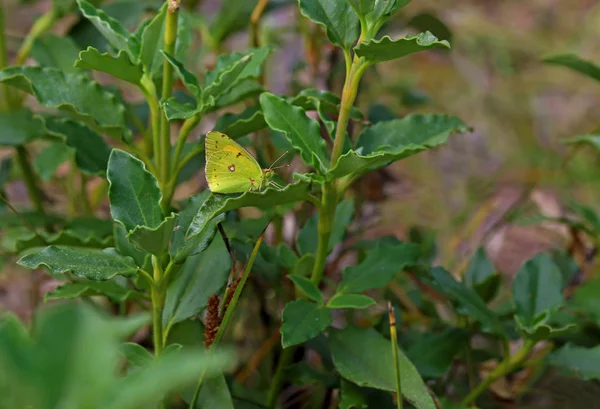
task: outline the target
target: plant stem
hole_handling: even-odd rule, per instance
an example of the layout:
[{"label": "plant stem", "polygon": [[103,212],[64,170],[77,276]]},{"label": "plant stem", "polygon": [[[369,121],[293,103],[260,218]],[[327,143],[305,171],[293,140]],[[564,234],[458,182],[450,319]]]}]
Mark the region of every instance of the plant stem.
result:
[{"label": "plant stem", "polygon": [[[153,327],[153,342],[155,357],[157,360],[161,355],[165,345],[163,338],[163,331],[162,318],[166,295],[166,286],[163,279],[163,272],[161,259],[152,254],[153,274],[151,285],[151,296]],[[162,399],[159,405],[159,409],[166,409],[167,406],[164,398]],[[173,263],[169,263],[166,270],[169,271]]]},{"label": "plant stem", "polygon": [[[173,163],[171,172],[174,174],[177,173],[177,169],[179,165],[179,160],[181,155],[183,151],[184,146],[191,132],[200,121],[201,119],[201,115],[195,115],[187,120],[183,123],[178,136],[176,145],[175,150],[173,156]],[[177,174],[172,176],[177,177]]]},{"label": "plant stem", "polygon": [[[234,312],[240,297],[248,278],[263,240],[266,229],[270,223],[269,222],[258,238],[255,244],[243,274],[238,284],[224,315],[216,335],[213,342],[210,346],[211,349],[215,347],[220,343],[233,317]],[[189,407],[191,409],[195,409],[205,375],[204,371],[198,381],[194,395]]]},{"label": "plant stem", "polygon": [[333,184],[327,183],[323,185],[321,203],[318,221],[318,240],[316,256],[311,277],[311,281],[318,287],[324,274],[326,259],[329,251],[329,242],[333,225],[333,221],[337,199],[337,195]]},{"label": "plant stem", "polygon": [[35,41],[38,38],[47,31],[53,27],[59,16],[55,13],[54,8],[49,11],[38,18],[33,25],[18,51],[15,60],[15,65],[23,65],[28,57]]},{"label": "plant stem", "polygon": [[165,297],[164,287],[162,278],[163,272],[161,263],[158,257],[153,255],[152,257],[153,269],[153,281],[151,287],[151,297],[153,317],[153,340],[155,356],[157,358],[160,356],[164,347],[163,338],[163,332],[162,319]]},{"label": "plant stem", "polygon": [[[4,4],[4,0],[0,5],[0,70],[6,67],[8,63],[7,48],[6,44],[5,15],[4,13],[5,9]],[[6,107],[10,106],[10,88],[7,84],[3,84],[3,96],[5,103]]]},{"label": "plant stem", "polygon": [[[157,171],[160,167],[160,154],[160,123],[161,113],[159,107],[158,99],[154,83],[150,76],[143,74],[140,84],[140,89],[144,95],[149,107],[150,113],[150,120],[151,132],[144,139],[146,154],[150,157],[154,156]],[[156,175],[158,179],[158,174]]]},{"label": "plant stem", "polygon": [[252,12],[250,19],[250,26],[249,26],[251,42],[252,47],[260,47],[260,29],[259,22],[262,15],[267,5],[269,0],[258,0],[256,5]]},{"label": "plant stem", "polygon": [[474,389],[461,401],[463,405],[467,406],[474,402],[493,382],[514,370],[523,363],[535,345],[535,341],[528,339],[526,339],[523,345],[513,356],[509,356],[500,363],[498,365],[491,374]]},{"label": "plant stem", "polygon": [[30,198],[36,210],[41,213],[44,213],[44,211],[41,191],[37,183],[37,179],[32,169],[27,150],[24,146],[19,146],[16,148],[17,160],[22,172],[24,181]]},{"label": "plant stem", "polygon": [[[329,242],[333,226],[335,211],[339,197],[336,181],[323,184],[321,202],[315,204],[313,198],[308,199],[317,206],[319,212],[318,229],[318,241],[315,262],[311,276],[311,280],[315,285],[319,286],[324,274],[326,261],[329,251]],[[331,162],[331,167],[334,167],[343,149],[345,135],[350,116],[350,112],[357,95],[359,82],[368,65],[363,59],[355,57],[353,62],[350,58],[350,54],[346,52],[346,77],[342,93],[340,112],[337,123],[335,138]],[[274,377],[268,395],[267,404],[268,408],[274,408],[283,382],[283,374],[285,369],[291,361],[297,347],[290,347],[282,351]]]},{"label": "plant stem", "polygon": [[331,160],[331,167],[334,167],[342,153],[347,126],[350,117],[350,113],[356,98],[360,81],[365,70],[369,65],[360,58],[355,57],[354,62],[349,70],[343,87],[341,100],[340,111],[337,123],[333,150]]},{"label": "plant stem", "polygon": [[[160,127],[160,147],[161,165],[159,166],[160,180],[165,184],[169,181],[169,177],[171,169],[171,154],[170,125],[164,111],[160,118],[161,122]],[[163,49],[167,54],[174,55],[177,36],[177,31],[179,11],[179,0],[167,0],[168,4],[168,11],[166,17]],[[173,68],[165,57],[163,64],[163,79],[161,99],[166,100],[172,95],[173,81]],[[170,203],[163,201],[163,210],[167,208]]]},{"label": "plant stem", "polygon": [[292,346],[282,350],[275,373],[271,381],[271,386],[269,389],[267,400],[267,408],[271,409],[275,408],[279,395],[280,390],[284,380],[283,376],[286,368],[291,363],[294,353],[296,350],[296,346]]},{"label": "plant stem", "polygon": [[394,361],[394,369],[396,385],[397,403],[397,409],[402,409],[403,403],[402,391],[401,387],[400,366],[398,360],[398,345],[397,336],[396,321],[393,307],[391,303],[392,302],[388,302],[388,309],[390,330],[392,349],[392,353]]}]

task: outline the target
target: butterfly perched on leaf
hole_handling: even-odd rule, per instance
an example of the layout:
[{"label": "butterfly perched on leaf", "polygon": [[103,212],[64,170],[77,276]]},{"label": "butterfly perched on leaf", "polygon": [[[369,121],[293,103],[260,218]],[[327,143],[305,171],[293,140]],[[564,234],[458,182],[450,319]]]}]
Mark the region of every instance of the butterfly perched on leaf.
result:
[{"label": "butterfly perched on leaf", "polygon": [[270,179],[274,176],[273,165],[267,169],[262,169],[255,158],[239,144],[225,134],[217,131],[211,131],[206,135],[205,144],[206,163],[205,168],[206,178],[210,190],[214,193],[239,193],[251,191],[259,191],[268,184],[277,185]]}]

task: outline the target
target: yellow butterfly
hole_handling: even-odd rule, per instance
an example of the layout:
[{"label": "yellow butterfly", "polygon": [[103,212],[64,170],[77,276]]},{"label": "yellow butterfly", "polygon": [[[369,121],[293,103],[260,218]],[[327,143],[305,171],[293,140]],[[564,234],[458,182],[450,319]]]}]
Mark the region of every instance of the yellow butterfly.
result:
[{"label": "yellow butterfly", "polygon": [[262,169],[256,159],[240,145],[225,134],[217,131],[211,131],[206,135],[205,144],[206,163],[205,168],[206,178],[210,190],[215,193],[236,193],[258,190],[259,192],[266,183],[281,187],[269,179],[274,175],[273,165],[283,157],[285,153],[267,169]]}]

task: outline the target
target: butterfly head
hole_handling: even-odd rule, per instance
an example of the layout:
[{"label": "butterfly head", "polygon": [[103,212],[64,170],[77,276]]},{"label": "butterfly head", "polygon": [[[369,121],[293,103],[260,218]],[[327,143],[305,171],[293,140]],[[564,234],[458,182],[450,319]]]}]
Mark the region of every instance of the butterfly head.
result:
[{"label": "butterfly head", "polygon": [[271,179],[274,175],[275,172],[271,169],[270,168],[268,169],[263,169],[263,176],[265,180],[267,180]]}]

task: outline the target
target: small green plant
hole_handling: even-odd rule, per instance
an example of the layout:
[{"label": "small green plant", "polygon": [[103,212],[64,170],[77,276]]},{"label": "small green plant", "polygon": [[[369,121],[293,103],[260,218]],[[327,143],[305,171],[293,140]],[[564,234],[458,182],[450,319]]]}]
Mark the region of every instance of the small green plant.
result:
[{"label": "small green plant", "polygon": [[[81,0],[52,2],[52,10],[40,17],[19,49],[13,66],[8,63],[5,37],[0,35],[0,81],[3,87],[0,145],[14,150],[15,170],[9,158],[0,167],[0,185],[12,178],[23,178],[33,209],[16,208],[5,193],[0,223],[6,256],[19,255],[18,265],[31,269],[43,267],[63,284],[46,295],[46,300],[83,300],[94,307],[60,306],[41,312],[31,332],[10,315],[0,323],[1,389],[9,391],[10,407],[103,407],[286,408],[292,400],[283,390],[309,385],[318,392],[301,398],[310,407],[371,408],[402,408],[405,402],[415,408],[466,407],[482,401],[491,383],[524,367],[538,343],[567,335],[574,325],[561,319],[565,270],[548,255],[539,255],[524,264],[505,303],[497,307],[500,276],[482,250],[476,253],[462,281],[434,263],[431,245],[415,240],[403,242],[391,236],[362,241],[361,229],[349,229],[361,204],[355,185],[365,175],[423,151],[443,145],[451,135],[470,130],[459,118],[440,114],[417,114],[370,122],[355,104],[363,77],[382,63],[422,51],[451,48],[429,32],[394,38],[381,32],[410,1],[406,0],[299,0],[296,6],[312,45],[328,41],[342,58],[343,83],[339,93],[307,88],[289,97],[268,92],[264,74],[278,44],[265,43],[261,17],[269,9],[266,1],[227,1],[211,22],[196,13],[195,2],[114,2],[103,6]],[[206,189],[180,202],[175,192],[216,157],[206,158],[205,138],[189,138],[200,127],[223,133],[255,153],[263,168],[282,155],[295,171],[278,170],[271,185],[252,161],[250,172],[257,180],[225,194]],[[274,333],[254,357],[235,356],[221,345],[234,337],[234,322],[244,333]],[[50,208],[42,181],[63,186],[66,209]],[[244,51],[227,52],[227,37],[248,26],[251,45]],[[47,32],[68,13],[81,18],[65,38]],[[123,343],[132,332],[146,324],[148,312],[151,338]],[[261,324],[248,320],[248,303],[259,304]],[[476,368],[489,359],[496,363],[490,374],[478,377]],[[297,221],[295,237],[285,239],[284,220]],[[260,208],[258,217],[245,217],[240,208]],[[92,78],[102,72],[114,85],[101,85]],[[198,57],[213,54],[217,60],[209,67]],[[102,216],[101,205],[107,196],[111,212]],[[475,338],[486,339],[486,348],[474,349]],[[552,355],[557,367],[569,350]],[[28,108],[26,97],[32,97],[42,109]],[[215,174],[208,181],[213,190],[222,177]],[[522,340],[516,353],[509,348],[514,340]],[[105,318],[109,306],[120,318]],[[54,364],[65,376],[50,376]],[[37,65],[23,65],[32,56]],[[44,147],[32,162],[30,154]],[[452,375],[464,367],[466,376]],[[66,175],[56,172],[65,163]]]}]

